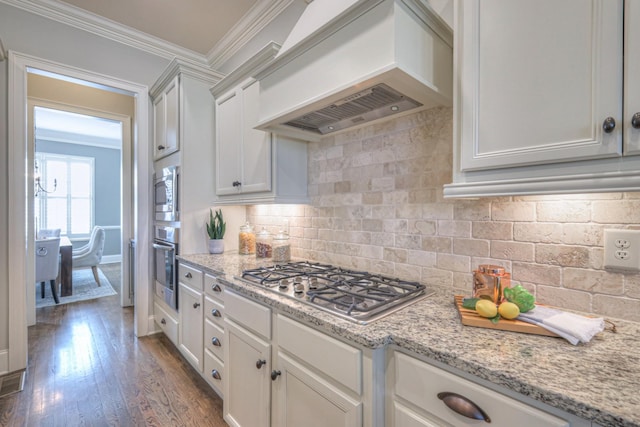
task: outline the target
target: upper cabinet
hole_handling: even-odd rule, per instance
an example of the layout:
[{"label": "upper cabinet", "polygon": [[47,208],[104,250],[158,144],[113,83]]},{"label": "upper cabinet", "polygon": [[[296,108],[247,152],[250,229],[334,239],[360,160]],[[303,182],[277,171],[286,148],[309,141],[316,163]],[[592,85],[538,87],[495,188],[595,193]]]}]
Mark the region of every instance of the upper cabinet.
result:
[{"label": "upper cabinet", "polygon": [[308,203],[307,190],[307,142],[293,138],[289,138],[255,129],[258,122],[259,106],[260,101],[259,82],[250,76],[272,59],[279,49],[278,45],[272,42],[210,89],[215,99],[215,122],[216,186],[217,204],[292,203]]},{"label": "upper cabinet", "polygon": [[632,77],[640,72],[640,56],[636,51],[640,43],[639,30],[623,23],[640,17],[640,2],[615,0],[577,0],[532,2],[525,0],[466,0],[456,2],[455,23],[455,56],[456,92],[454,100],[454,183],[445,187],[445,196],[458,197],[640,190],[640,113],[634,121],[634,114],[640,112],[637,84]]},{"label": "upper cabinet", "polygon": [[175,76],[170,81],[160,92],[156,94],[153,101],[154,109],[154,161],[162,158],[179,150],[178,125],[179,127],[179,76]]}]

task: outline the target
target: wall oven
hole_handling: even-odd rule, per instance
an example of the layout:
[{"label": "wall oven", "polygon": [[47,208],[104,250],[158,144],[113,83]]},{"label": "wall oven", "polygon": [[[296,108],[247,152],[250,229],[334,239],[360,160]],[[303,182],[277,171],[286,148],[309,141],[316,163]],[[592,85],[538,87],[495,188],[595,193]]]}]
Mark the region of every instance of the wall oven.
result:
[{"label": "wall oven", "polygon": [[154,226],[154,233],[153,249],[154,269],[154,286],[155,294],[159,296],[168,306],[177,311],[178,307],[177,272],[177,262],[179,229],[173,227],[159,226]]},{"label": "wall oven", "polygon": [[166,166],[156,173],[154,181],[154,199],[155,219],[159,221],[179,221],[179,191],[178,187],[179,181],[179,167],[175,166]]}]

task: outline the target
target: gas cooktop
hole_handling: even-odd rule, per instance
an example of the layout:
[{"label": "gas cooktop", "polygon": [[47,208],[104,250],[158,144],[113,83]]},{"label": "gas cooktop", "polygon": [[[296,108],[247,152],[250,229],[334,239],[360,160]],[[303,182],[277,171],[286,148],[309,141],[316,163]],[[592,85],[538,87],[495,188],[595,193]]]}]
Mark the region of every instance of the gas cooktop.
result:
[{"label": "gas cooktop", "polygon": [[305,303],[338,316],[361,324],[365,324],[392,313],[434,293],[427,292],[427,288],[422,284],[381,275],[341,268],[330,265],[300,261],[245,270],[240,279],[253,284],[264,287],[279,294]]}]

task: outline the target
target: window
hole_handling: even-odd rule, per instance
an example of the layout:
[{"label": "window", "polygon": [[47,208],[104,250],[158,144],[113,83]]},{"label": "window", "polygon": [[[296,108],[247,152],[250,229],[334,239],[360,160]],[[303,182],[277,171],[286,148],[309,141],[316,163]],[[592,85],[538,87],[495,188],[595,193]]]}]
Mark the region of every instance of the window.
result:
[{"label": "window", "polygon": [[90,157],[69,156],[42,152],[37,152],[36,156],[37,172],[40,176],[40,183],[44,191],[36,189],[35,208],[36,222],[39,228],[61,228],[61,234],[71,237],[87,237],[93,228],[94,220],[94,179],[95,171],[94,158]]}]

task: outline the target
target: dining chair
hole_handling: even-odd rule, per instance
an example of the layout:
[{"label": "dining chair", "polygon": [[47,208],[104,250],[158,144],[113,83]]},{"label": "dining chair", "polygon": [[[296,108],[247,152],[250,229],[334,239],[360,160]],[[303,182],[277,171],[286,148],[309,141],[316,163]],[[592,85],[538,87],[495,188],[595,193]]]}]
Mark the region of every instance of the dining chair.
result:
[{"label": "dining chair", "polygon": [[74,269],[79,268],[91,267],[95,281],[101,287],[97,267],[100,264],[103,253],[105,241],[105,232],[102,227],[96,226],[93,230],[88,244],[72,252],[73,256],[72,264]]},{"label": "dining chair", "polygon": [[55,229],[40,229],[37,234],[37,239],[40,240],[50,238],[60,237],[61,231],[60,227]]},{"label": "dining chair", "polygon": [[59,265],[59,259],[60,237],[56,238],[48,238],[41,240],[36,240],[35,250],[36,266],[36,282],[40,282],[41,298],[45,298],[45,282],[50,280],[51,289],[55,303],[59,305],[59,300],[56,287],[56,280],[58,275]]}]

